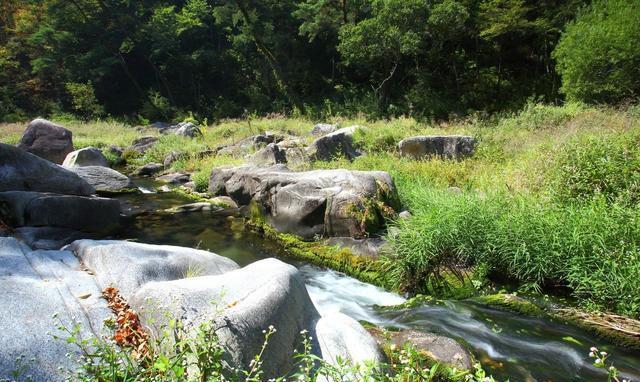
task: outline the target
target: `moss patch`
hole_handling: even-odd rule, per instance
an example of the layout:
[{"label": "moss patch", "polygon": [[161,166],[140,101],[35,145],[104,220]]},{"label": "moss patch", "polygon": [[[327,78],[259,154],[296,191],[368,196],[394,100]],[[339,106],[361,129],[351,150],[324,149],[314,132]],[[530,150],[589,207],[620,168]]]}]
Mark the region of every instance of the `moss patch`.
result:
[{"label": "moss patch", "polygon": [[538,316],[538,317],[547,315],[544,308],[540,307],[532,302],[521,297],[511,294],[495,294],[491,295],[488,295],[476,297],[472,299],[473,301],[496,308],[524,315],[533,316]]}]

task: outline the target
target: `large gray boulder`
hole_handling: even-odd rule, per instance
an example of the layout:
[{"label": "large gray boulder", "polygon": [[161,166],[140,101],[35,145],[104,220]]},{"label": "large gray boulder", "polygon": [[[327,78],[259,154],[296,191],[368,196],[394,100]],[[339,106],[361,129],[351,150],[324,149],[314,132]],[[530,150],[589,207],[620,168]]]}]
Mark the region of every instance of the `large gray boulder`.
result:
[{"label": "large gray boulder", "polygon": [[353,135],[358,128],[357,125],[340,129],[316,139],[316,140],[311,143],[307,149],[308,156],[313,160],[329,161],[337,158],[342,157],[352,160],[359,156],[360,154],[353,145]]},{"label": "large gray boulder", "polygon": [[10,145],[0,143],[0,191],[32,191],[89,196],[95,193],[95,189],[79,176],[49,161]]},{"label": "large gray boulder", "polygon": [[102,151],[94,147],[86,147],[72,152],[67,155],[63,163],[63,167],[86,166],[96,166],[109,167],[109,163],[107,159],[103,154]]},{"label": "large gray boulder", "polygon": [[78,240],[64,248],[74,252],[84,265],[96,275],[99,285],[103,288],[113,285],[118,287],[122,296],[127,299],[141,286],[152,281],[163,281],[174,280],[192,276],[216,275],[225,273],[237,269],[238,265],[230,259],[205,251],[181,247],[106,240],[99,241],[89,240]]},{"label": "large gray boulder", "polygon": [[93,232],[110,232],[118,228],[120,221],[120,205],[118,200],[102,198],[93,198],[69,195],[62,195],[46,193],[15,191],[0,192],[0,218],[12,227],[30,226],[35,227],[50,227],[67,228],[80,231]]},{"label": "large gray boulder", "polygon": [[264,342],[264,331],[273,326],[277,330],[271,337],[262,358],[265,379],[283,375],[292,370],[295,361],[294,354],[303,349],[301,332],[305,330],[312,339],[312,352],[333,364],[338,357],[356,362],[367,361],[378,361],[382,358],[374,340],[357,322],[342,315],[321,318],[310,299],[302,276],[295,267],[272,258],[259,261],[244,268],[220,275],[191,278],[165,282],[148,283],[137,291],[130,299],[131,306],[139,312],[143,323],[149,326],[155,334],[161,333],[171,319],[178,319],[188,331],[206,323],[212,325],[221,343],[226,350],[227,360],[232,367],[250,370],[250,363],[261,350]]},{"label": "large gray boulder", "polygon": [[440,157],[446,159],[462,159],[473,155],[476,144],[475,137],[454,135],[452,136],[419,136],[407,138],[401,141],[398,146],[399,150],[401,156],[409,157],[415,159],[422,159],[432,157]]},{"label": "large gray boulder", "polygon": [[[70,251],[32,251],[26,246],[13,238],[0,238],[0,307],[0,321],[2,325],[0,332],[0,380],[43,382],[61,382],[66,380],[68,370],[73,370],[79,365],[72,360],[79,360],[81,355],[77,346],[64,340],[68,335],[57,330],[60,325],[70,329],[77,327],[79,340],[103,336],[107,334],[102,322],[113,315],[101,297],[101,292],[94,280],[88,273],[82,271],[80,264]],[[19,357],[23,357],[21,362],[15,360]],[[62,336],[56,340],[53,335]],[[18,372],[18,377],[12,374]]]},{"label": "large gray boulder", "polygon": [[394,210],[399,207],[395,185],[388,173],[377,171],[320,170],[304,172],[293,172],[281,165],[270,167],[258,167],[250,166],[216,169],[212,171],[209,183],[209,191],[213,196],[224,195],[229,196],[240,205],[247,205],[253,201],[262,207],[268,221],[280,231],[294,233],[310,240],[318,235],[335,236],[364,237],[383,227],[385,218],[393,216]]},{"label": "large gray boulder", "polygon": [[18,147],[33,154],[57,164],[62,164],[67,154],[73,151],[72,135],[71,131],[44,119],[39,118],[30,122],[18,143]]},{"label": "large gray boulder", "polygon": [[164,170],[164,166],[162,164],[156,163],[148,163],[136,169],[132,174],[135,176],[152,176]]},{"label": "large gray boulder", "polygon": [[100,194],[110,195],[113,194],[133,192],[137,192],[137,189],[129,177],[119,172],[108,167],[96,166],[84,166],[82,167],[70,167],[69,170],[75,173],[90,184]]}]

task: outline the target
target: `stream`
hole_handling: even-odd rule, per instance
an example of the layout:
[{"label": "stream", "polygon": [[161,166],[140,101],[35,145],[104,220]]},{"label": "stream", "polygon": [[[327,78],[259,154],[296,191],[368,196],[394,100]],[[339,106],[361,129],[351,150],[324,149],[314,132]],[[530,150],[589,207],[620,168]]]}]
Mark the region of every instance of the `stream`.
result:
[{"label": "stream", "polygon": [[[626,379],[640,382],[640,352],[617,347],[582,329],[543,318],[529,317],[498,310],[469,301],[440,301],[413,308],[393,311],[375,308],[376,306],[395,305],[405,301],[403,297],[331,270],[318,267],[275,255],[275,249],[258,235],[244,231],[241,220],[225,216],[215,217],[205,213],[173,214],[141,214],[130,222],[119,238],[157,244],[177,245],[208,250],[236,261],[241,266],[269,257],[277,257],[298,267],[305,278],[309,295],[320,312],[340,311],[358,320],[365,320],[383,327],[413,329],[451,337],[466,345],[475,357],[497,380],[527,381],[607,381],[606,372],[593,366],[588,354],[592,345],[612,355],[610,359]],[[141,183],[145,193],[119,197],[126,210],[160,210],[191,202],[180,195],[175,193],[153,193],[153,183]]]}]

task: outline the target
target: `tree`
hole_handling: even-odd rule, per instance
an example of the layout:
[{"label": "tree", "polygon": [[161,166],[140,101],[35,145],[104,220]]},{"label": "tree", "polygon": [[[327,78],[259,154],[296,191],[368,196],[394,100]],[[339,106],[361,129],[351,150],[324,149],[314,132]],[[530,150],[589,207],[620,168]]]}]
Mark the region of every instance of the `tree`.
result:
[{"label": "tree", "polygon": [[596,0],[591,6],[581,11],[576,20],[568,25],[553,55],[557,62],[559,72],[562,78],[562,91],[571,99],[594,103],[606,102],[610,103],[640,96],[640,23],[640,0]]}]

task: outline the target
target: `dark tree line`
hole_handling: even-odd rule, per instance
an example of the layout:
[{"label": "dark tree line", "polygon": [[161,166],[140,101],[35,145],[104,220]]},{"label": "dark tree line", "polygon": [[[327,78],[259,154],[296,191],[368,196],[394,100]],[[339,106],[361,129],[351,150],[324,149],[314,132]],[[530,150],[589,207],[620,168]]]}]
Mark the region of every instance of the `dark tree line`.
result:
[{"label": "dark tree line", "polygon": [[[563,97],[555,58],[553,54],[564,31],[590,2],[581,0],[190,0],[0,0],[0,119],[17,119],[35,114],[70,112],[88,118],[104,115],[169,119],[188,111],[211,118],[240,116],[244,113],[293,112],[311,114],[329,110],[345,113],[362,112],[372,116],[407,114],[430,118],[479,110],[489,112],[517,107],[530,98],[553,102]],[[637,11],[638,1],[617,1],[610,2],[630,5]]]}]

